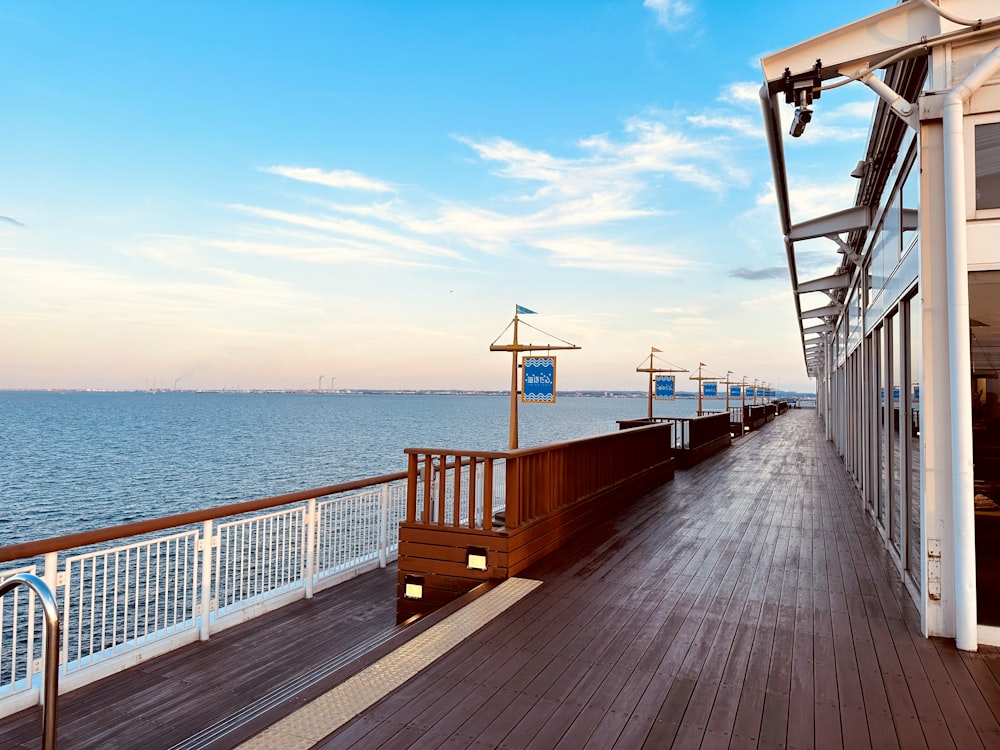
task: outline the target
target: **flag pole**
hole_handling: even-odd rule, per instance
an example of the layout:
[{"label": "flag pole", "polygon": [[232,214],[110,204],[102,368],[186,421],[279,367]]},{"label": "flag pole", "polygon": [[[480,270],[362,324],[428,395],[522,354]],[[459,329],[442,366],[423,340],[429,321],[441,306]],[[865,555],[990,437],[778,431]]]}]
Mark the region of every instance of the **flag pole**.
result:
[{"label": "flag pole", "polygon": [[509,450],[518,449],[518,414],[517,391],[518,380],[517,375],[517,363],[519,351],[518,340],[518,315],[515,313],[513,325],[512,362],[510,396],[509,429]]},{"label": "flag pole", "polygon": [[652,421],[653,417],[653,395],[654,391],[653,380],[654,377],[653,372],[653,351],[651,350],[649,357],[648,380],[647,409],[647,419]]},{"label": "flag pole", "polygon": [[518,355],[524,352],[560,350],[576,350],[582,348],[574,344],[556,345],[548,344],[544,345],[520,344],[518,340],[518,330],[519,314],[534,314],[533,310],[516,305],[513,321],[513,342],[507,345],[490,344],[490,351],[509,351],[512,355],[510,398],[509,439],[508,444],[510,450],[518,449]]},{"label": "flag pole", "polygon": [[647,421],[653,420],[654,380],[654,373],[671,373],[688,372],[688,370],[672,368],[663,368],[654,366],[655,353],[662,353],[662,350],[652,346],[649,356],[649,365],[644,368],[640,366],[636,368],[636,372],[648,372],[647,417]]},{"label": "flag pole", "polygon": [[698,405],[697,416],[702,416],[702,365],[703,364],[699,363],[698,374],[698,386],[697,388],[698,392]]}]

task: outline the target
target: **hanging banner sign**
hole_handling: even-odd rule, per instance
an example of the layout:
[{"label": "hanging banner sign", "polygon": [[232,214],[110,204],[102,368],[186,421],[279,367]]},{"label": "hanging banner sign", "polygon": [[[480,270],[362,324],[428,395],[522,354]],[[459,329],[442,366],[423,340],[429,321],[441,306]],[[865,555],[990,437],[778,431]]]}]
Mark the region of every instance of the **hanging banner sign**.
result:
[{"label": "hanging banner sign", "polygon": [[674,376],[657,375],[655,379],[655,393],[654,397],[659,400],[673,400],[675,397],[675,380]]},{"label": "hanging banner sign", "polygon": [[521,401],[527,403],[556,403],[556,357],[534,357],[524,356],[522,360],[522,376]]},{"label": "hanging banner sign", "polygon": [[920,387],[918,386],[914,386],[913,389],[913,400],[914,402],[918,402],[920,398]]},{"label": "hanging banner sign", "polygon": [[703,382],[703,396],[706,398],[717,398],[718,394],[717,383],[713,382]]},{"label": "hanging banner sign", "polygon": [[731,398],[740,398],[741,394],[741,387],[738,385],[734,386],[730,386],[729,394]]},{"label": "hanging banner sign", "polygon": [[769,398],[774,398],[776,394],[776,391],[772,389],[768,390],[766,390],[765,395]]}]

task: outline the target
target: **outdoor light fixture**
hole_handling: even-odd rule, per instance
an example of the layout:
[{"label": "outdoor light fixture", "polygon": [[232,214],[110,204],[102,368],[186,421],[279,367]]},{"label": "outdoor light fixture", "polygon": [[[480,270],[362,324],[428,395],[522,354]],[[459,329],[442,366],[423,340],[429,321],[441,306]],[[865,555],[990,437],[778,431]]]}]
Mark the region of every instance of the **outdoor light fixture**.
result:
[{"label": "outdoor light fixture", "polygon": [[422,599],[423,595],[424,577],[416,575],[404,575],[404,591],[403,596],[407,599]]},{"label": "outdoor light fixture", "polygon": [[467,547],[467,569],[483,571],[487,571],[487,552],[486,548],[480,547]]},{"label": "outdoor light fixture", "polygon": [[806,127],[812,118],[812,110],[807,106],[796,107],[792,123],[789,132],[792,137],[800,137],[805,131]]},{"label": "outdoor light fixture", "polygon": [[851,177],[857,179],[861,179],[866,176],[868,169],[868,160],[859,160],[855,168],[850,174]]},{"label": "outdoor light fixture", "polygon": [[783,81],[783,85],[786,103],[795,105],[795,111],[789,133],[792,137],[800,137],[805,131],[806,127],[812,119],[813,113],[810,107],[815,99],[819,99],[821,92],[821,76],[822,66],[821,61],[817,60],[815,65],[810,73],[803,77],[793,78],[789,69],[785,69]]}]

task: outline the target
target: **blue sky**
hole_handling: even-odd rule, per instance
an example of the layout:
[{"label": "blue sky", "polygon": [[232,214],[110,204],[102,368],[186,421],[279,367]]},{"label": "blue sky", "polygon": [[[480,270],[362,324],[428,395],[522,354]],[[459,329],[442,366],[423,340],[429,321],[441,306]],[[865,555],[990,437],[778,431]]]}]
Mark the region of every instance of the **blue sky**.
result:
[{"label": "blue sky", "polygon": [[[559,386],[566,389],[645,388],[636,368],[654,345],[671,364],[769,381],[778,388],[808,390],[774,201],[758,100],[761,56],[880,10],[889,3],[790,4],[655,0],[624,2],[357,2],[0,3],[0,96],[0,343],[4,351],[0,388],[312,388],[321,374],[338,388],[506,388],[510,359],[487,349],[510,322],[516,302],[540,313],[523,320],[552,335],[523,331],[522,342],[570,341],[583,349],[559,356]],[[805,136],[788,145],[793,217],[800,219],[849,206],[857,184],[847,174],[863,153],[873,102],[867,88],[851,85],[826,93]],[[826,249],[800,275],[830,273],[840,257]]]}]

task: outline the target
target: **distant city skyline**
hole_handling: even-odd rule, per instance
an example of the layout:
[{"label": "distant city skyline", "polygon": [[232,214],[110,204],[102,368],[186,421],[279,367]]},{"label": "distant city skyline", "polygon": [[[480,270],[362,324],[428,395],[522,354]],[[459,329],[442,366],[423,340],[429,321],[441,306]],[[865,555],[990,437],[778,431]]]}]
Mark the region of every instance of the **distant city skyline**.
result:
[{"label": "distant city skyline", "polygon": [[[782,5],[782,24],[773,24],[771,4],[665,0],[472,3],[202,3],[81,5],[44,2],[0,6],[4,150],[0,186],[0,388],[143,389],[156,382],[184,390],[316,388],[320,375],[338,388],[500,390],[509,387],[510,356],[488,351],[521,304],[531,309],[532,343],[570,341],[582,350],[557,353],[559,390],[643,390],[646,376],[635,372],[654,346],[680,367],[767,381],[776,389],[809,393],[760,117],[758,57],[892,4],[850,1],[829,7]],[[804,171],[789,175],[796,216],[820,215],[852,201],[857,184],[841,167],[861,157],[875,101],[860,84],[824,93],[806,135],[790,143]],[[840,257],[819,241],[799,276],[828,274]]]}]

